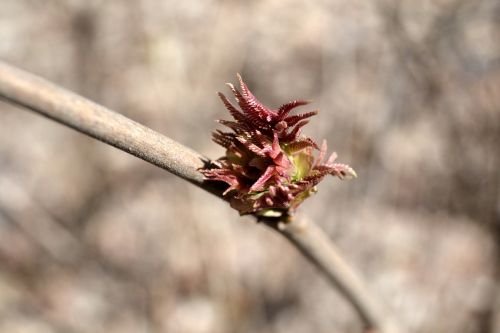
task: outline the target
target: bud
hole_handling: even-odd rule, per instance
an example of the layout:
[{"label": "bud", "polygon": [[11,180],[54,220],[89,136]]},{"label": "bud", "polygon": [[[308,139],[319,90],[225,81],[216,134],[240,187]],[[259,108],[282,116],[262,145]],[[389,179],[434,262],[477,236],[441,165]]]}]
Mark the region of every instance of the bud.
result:
[{"label": "bud", "polygon": [[[335,162],[337,155],[333,152],[325,162],[327,147],[325,140],[319,148],[314,140],[301,134],[301,130],[318,111],[312,111],[294,115],[289,115],[294,108],[308,104],[307,100],[295,100],[285,104],[274,110],[267,107],[260,103],[251,92],[238,74],[240,89],[228,83],[238,105],[238,110],[222,93],[218,94],[222,101],[234,120],[219,120],[219,123],[227,127],[230,131],[216,130],[213,134],[213,141],[226,148],[226,155],[213,164],[213,168],[201,170],[207,180],[224,182],[229,185],[224,194],[228,198],[230,203],[241,215],[250,214],[267,217],[276,217],[292,214],[302,201],[317,191],[316,186],[328,173],[341,179],[356,178],[356,173],[348,165]],[[314,158],[314,151],[318,151],[318,155]]]}]

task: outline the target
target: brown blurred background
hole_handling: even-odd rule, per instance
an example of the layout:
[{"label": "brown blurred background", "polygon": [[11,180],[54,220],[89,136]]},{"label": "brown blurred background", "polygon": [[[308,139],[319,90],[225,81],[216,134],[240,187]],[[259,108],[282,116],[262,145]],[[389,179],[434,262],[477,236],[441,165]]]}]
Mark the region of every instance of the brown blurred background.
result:
[{"label": "brown blurred background", "polygon": [[[0,4],[0,58],[69,88],[216,159],[224,152],[209,140],[217,118],[228,118],[215,92],[227,92],[224,82],[236,81],[235,72],[240,72],[259,99],[273,107],[296,98],[313,99],[320,112],[305,132],[319,140],[325,137],[343,162],[353,165],[360,178],[344,183],[331,178],[320,185],[319,193],[302,206],[300,211],[321,224],[374,291],[409,332],[500,333],[500,4],[499,0],[372,1],[303,1],[291,0],[249,1],[209,0],[160,1],[148,0],[122,1],[2,0]],[[46,333],[123,332],[223,333],[228,332],[362,332],[359,320],[351,308],[287,242],[249,218],[240,218],[225,203],[155,167],[30,112],[0,102],[0,332]]]}]

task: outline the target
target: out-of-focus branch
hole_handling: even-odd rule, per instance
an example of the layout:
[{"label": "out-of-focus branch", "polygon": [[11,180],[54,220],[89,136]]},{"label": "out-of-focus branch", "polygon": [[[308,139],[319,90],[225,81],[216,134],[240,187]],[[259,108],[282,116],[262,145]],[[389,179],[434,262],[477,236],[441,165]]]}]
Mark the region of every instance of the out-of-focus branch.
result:
[{"label": "out-of-focus branch", "polygon": [[384,312],[384,308],[377,301],[375,297],[371,294],[362,280],[347,263],[339,251],[324,231],[316,224],[304,217],[288,222],[265,223],[279,232],[284,236],[310,261],[320,270],[333,286],[337,288],[350,302],[354,307],[367,327],[373,329],[368,332],[402,333],[401,330],[396,329],[395,322]]},{"label": "out-of-focus branch", "polygon": [[[223,189],[206,182],[198,169],[205,166],[210,160],[169,138],[106,108],[40,78],[1,62],[0,63],[0,97],[16,105],[25,107],[63,124],[151,163],[176,175],[222,198]],[[379,333],[401,333],[389,324],[388,317],[384,312],[382,307],[370,293],[357,275],[350,269],[326,235],[319,227],[311,222],[292,221],[287,223],[267,221],[266,223],[284,236],[329,279],[353,305],[368,328]]]}]

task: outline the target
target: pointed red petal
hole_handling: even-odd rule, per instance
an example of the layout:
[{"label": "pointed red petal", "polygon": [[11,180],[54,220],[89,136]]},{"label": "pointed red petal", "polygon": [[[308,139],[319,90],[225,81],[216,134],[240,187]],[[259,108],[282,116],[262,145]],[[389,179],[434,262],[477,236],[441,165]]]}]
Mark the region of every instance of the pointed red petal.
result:
[{"label": "pointed red petal", "polygon": [[269,122],[277,117],[277,113],[270,109],[266,107],[253,95],[244,82],[240,74],[238,72],[237,76],[240,84],[241,91],[242,90],[245,101],[249,106],[255,108],[260,114],[261,118],[265,118]]},{"label": "pointed red petal", "polygon": [[278,110],[278,115],[280,120],[284,119],[293,109],[299,106],[301,106],[306,105],[310,103],[310,101],[304,100],[295,100],[288,103],[282,105]]},{"label": "pointed red petal", "polygon": [[303,139],[305,140],[295,141],[294,141],[287,145],[287,149],[290,155],[298,152],[309,147],[315,148],[317,147],[315,143],[311,140],[307,140]]},{"label": "pointed red petal", "polygon": [[242,123],[248,123],[248,120],[246,116],[235,108],[222,93],[218,92],[219,97],[222,101],[226,108],[230,113],[233,117],[236,120]]},{"label": "pointed red petal", "polygon": [[318,172],[317,172],[313,175],[308,176],[303,178],[299,183],[302,183],[307,185],[308,186],[314,186],[318,184],[325,176],[331,172],[331,170],[322,170]]},{"label": "pointed red petal", "polygon": [[267,180],[269,180],[273,175],[275,171],[275,167],[273,166],[269,166],[261,177],[251,186],[250,191],[256,191],[261,190]]},{"label": "pointed red petal", "polygon": [[296,115],[290,116],[284,119],[284,121],[286,121],[288,125],[288,127],[291,127],[297,123],[302,120],[313,116],[318,114],[318,112],[319,111],[316,110],[312,111]]},{"label": "pointed red petal", "polygon": [[318,157],[314,163],[313,166],[313,168],[318,165],[321,165],[323,162],[327,149],[327,145],[326,140],[323,140],[322,143]]},{"label": "pointed red petal", "polygon": [[217,120],[217,122],[228,127],[232,129],[235,133],[240,134],[248,132],[250,130],[246,124],[232,121],[222,120]]},{"label": "pointed red petal", "polygon": [[336,160],[337,156],[338,156],[336,152],[332,152],[332,153],[328,159],[326,163],[326,165],[331,165]]},{"label": "pointed red petal", "polygon": [[261,112],[249,103],[247,101],[240,91],[235,88],[231,83],[227,83],[234,95],[240,107],[241,108],[246,119],[245,122],[250,125],[254,127],[266,128],[269,127],[268,123],[264,120],[265,116],[261,116]]},{"label": "pointed red petal", "polygon": [[266,157],[265,153],[262,148],[260,148],[254,144],[250,141],[238,136],[238,137],[235,138],[241,143],[247,148],[254,153],[260,156]]},{"label": "pointed red petal", "polygon": [[229,148],[234,141],[235,136],[233,133],[229,133],[223,132],[219,130],[216,130],[212,135],[212,140],[216,143],[226,148]]},{"label": "pointed red petal", "polygon": [[286,135],[285,140],[288,141],[292,141],[296,140],[300,133],[302,127],[306,125],[309,121],[305,120],[300,122],[293,128],[293,129],[290,133]]},{"label": "pointed red petal", "polygon": [[331,172],[330,173],[340,178],[340,179],[349,178],[356,178],[357,176],[356,172],[350,167],[346,164],[336,163],[335,162],[331,168]]},{"label": "pointed red petal", "polygon": [[274,138],[273,140],[271,154],[270,152],[270,157],[273,158],[277,157],[278,155],[281,151],[281,147],[280,147],[277,134],[274,134]]}]

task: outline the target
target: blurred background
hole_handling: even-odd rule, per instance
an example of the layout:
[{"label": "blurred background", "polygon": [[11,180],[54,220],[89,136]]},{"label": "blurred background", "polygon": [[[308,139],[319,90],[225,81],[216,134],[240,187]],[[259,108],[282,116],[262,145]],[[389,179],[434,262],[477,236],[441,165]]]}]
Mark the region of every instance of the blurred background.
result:
[{"label": "blurred background", "polygon": [[[214,120],[228,117],[215,92],[229,92],[224,82],[234,82],[239,71],[258,98],[272,108],[296,98],[314,99],[311,109],[321,109],[304,132],[320,141],[325,137],[341,161],[354,167],[360,178],[345,183],[332,178],[321,183],[318,194],[301,206],[301,212],[321,224],[370,287],[409,332],[499,333],[500,325],[500,2],[496,0],[372,1],[309,1],[149,0],[123,1],[1,0],[0,13],[0,59],[44,77],[115,110],[215,159],[223,154],[222,149],[211,142],[211,131],[218,127]],[[123,332],[223,333],[228,332],[362,332],[360,321],[352,309],[285,240],[249,218],[241,218],[222,201],[151,165],[46,119],[2,102],[0,106],[0,332],[46,333]]]}]

